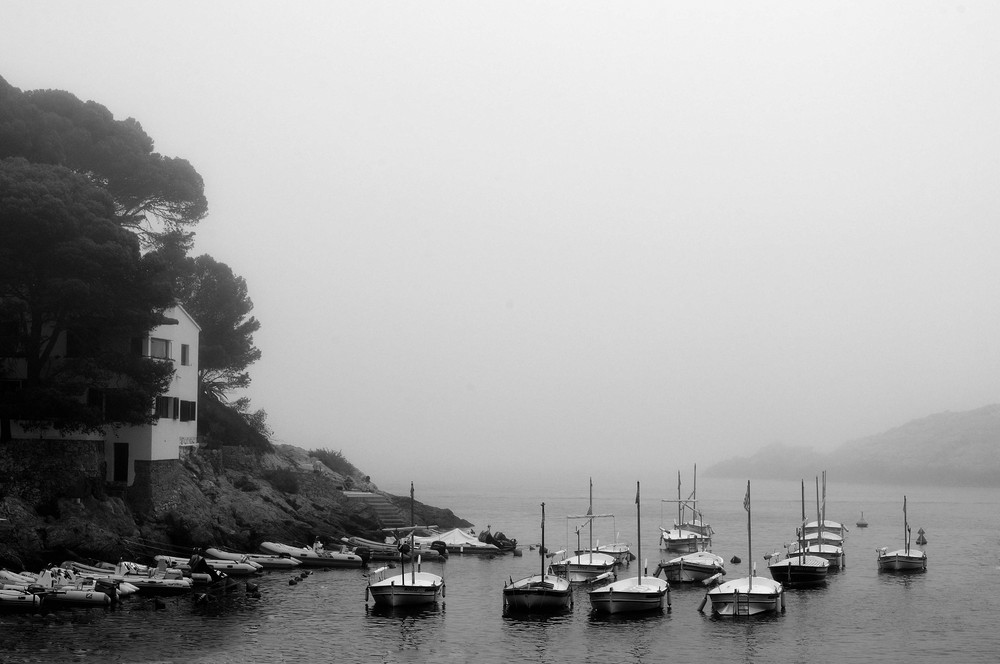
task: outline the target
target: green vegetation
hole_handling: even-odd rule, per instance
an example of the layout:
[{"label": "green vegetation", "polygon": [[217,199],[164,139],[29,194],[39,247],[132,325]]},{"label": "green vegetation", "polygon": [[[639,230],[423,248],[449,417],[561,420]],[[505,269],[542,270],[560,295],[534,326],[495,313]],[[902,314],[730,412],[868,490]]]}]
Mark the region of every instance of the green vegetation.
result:
[{"label": "green vegetation", "polygon": [[348,478],[360,475],[360,471],[352,464],[348,461],[340,451],[333,451],[325,449],[318,449],[307,452],[309,456],[317,459],[331,470]]}]

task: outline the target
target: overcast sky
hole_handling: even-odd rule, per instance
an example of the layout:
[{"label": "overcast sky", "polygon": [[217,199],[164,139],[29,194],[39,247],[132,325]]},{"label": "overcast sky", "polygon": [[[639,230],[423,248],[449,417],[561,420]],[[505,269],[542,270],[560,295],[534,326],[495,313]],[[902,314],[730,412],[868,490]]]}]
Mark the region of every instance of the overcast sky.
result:
[{"label": "overcast sky", "polygon": [[136,117],[164,155],[187,158],[204,178],[211,212],[197,229],[196,254],[208,253],[246,279],[262,329],[255,339],[264,356],[253,369],[252,404],[266,410],[277,441],[339,450],[386,490],[444,480],[452,472],[528,478],[559,465],[574,482],[609,472],[650,481],[777,443],[826,448],[944,410],[969,410],[998,401],[1000,390],[1000,219],[1000,2],[978,2],[467,2],[46,2],[10,0],[0,23],[0,75],[22,90],[54,87],[103,104],[118,118]]}]

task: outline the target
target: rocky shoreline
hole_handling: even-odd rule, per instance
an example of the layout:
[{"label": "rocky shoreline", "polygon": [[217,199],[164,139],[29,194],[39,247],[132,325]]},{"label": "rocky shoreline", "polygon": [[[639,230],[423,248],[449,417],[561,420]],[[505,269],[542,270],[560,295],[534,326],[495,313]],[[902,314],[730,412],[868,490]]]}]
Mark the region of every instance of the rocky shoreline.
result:
[{"label": "rocky shoreline", "polygon": [[[380,494],[409,518],[409,498],[383,493],[364,477],[345,477],[333,471],[299,447],[281,444],[265,454],[234,446],[196,450],[158,474],[146,495],[126,489],[113,496],[102,483],[83,480],[78,469],[49,470],[26,477],[17,470],[16,450],[3,450],[0,508],[0,566],[12,569],[32,569],[65,559],[118,561],[213,546],[239,551],[256,551],[261,541],[269,540],[295,544],[311,543],[318,537],[331,546],[348,534],[376,538],[383,519],[368,502],[352,498],[346,489]],[[414,511],[417,522],[437,524],[443,528],[472,526],[449,510],[416,503]]]}]

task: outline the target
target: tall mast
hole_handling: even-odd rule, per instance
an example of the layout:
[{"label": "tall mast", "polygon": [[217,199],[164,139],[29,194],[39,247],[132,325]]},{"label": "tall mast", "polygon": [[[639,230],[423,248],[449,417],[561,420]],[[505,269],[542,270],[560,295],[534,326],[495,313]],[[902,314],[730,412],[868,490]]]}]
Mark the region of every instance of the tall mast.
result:
[{"label": "tall mast", "polygon": [[903,507],[904,521],[904,546],[905,554],[909,556],[909,529],[907,521],[906,498],[904,494],[904,503]]},{"label": "tall mast", "polygon": [[638,574],[638,584],[642,584],[642,575],[643,571],[641,553],[641,527],[640,504],[640,484],[637,480],[636,506],[637,520],[637,549],[639,569]]},{"label": "tall mast", "polygon": [[588,515],[591,515],[589,531],[589,562],[593,563],[593,518],[592,501],[593,487],[592,476],[590,479]]},{"label": "tall mast", "polygon": [[[416,524],[414,512],[414,485],[411,480],[411,489],[410,493],[411,501],[411,523],[410,546],[411,578],[411,583],[415,585],[415,567],[414,534],[414,530],[413,526]],[[405,583],[405,571],[402,576]]]},{"label": "tall mast", "polygon": [[541,505],[542,518],[541,523],[541,548],[540,552],[541,564],[541,580],[544,582],[546,557],[545,542],[545,505],[544,501]]},{"label": "tall mast", "polygon": [[753,577],[753,571],[752,542],[751,504],[750,495],[750,480],[748,480],[747,489],[744,505],[747,512],[747,518],[748,524],[747,528],[748,538],[748,564],[750,565],[749,584],[749,588],[752,589]]}]

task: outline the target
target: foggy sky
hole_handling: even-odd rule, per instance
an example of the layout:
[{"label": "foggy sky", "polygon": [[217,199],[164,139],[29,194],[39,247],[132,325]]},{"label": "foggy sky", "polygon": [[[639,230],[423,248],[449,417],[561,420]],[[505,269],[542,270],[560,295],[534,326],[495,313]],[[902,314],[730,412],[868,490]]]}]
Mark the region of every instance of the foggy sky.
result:
[{"label": "foggy sky", "polygon": [[246,279],[262,329],[255,339],[264,356],[253,368],[252,403],[265,410],[278,442],[339,450],[385,489],[445,480],[451,472],[527,477],[558,469],[564,477],[609,474],[653,481],[778,442],[824,449],[944,410],[971,410],[998,400],[1000,320],[997,280],[1000,149],[1000,6],[993,2],[542,2],[89,3],[17,1],[5,3],[0,30],[0,75],[20,89],[57,88],[103,104],[119,119],[136,117],[164,155],[187,158],[205,179],[210,213],[197,229],[195,254],[208,253]]}]

